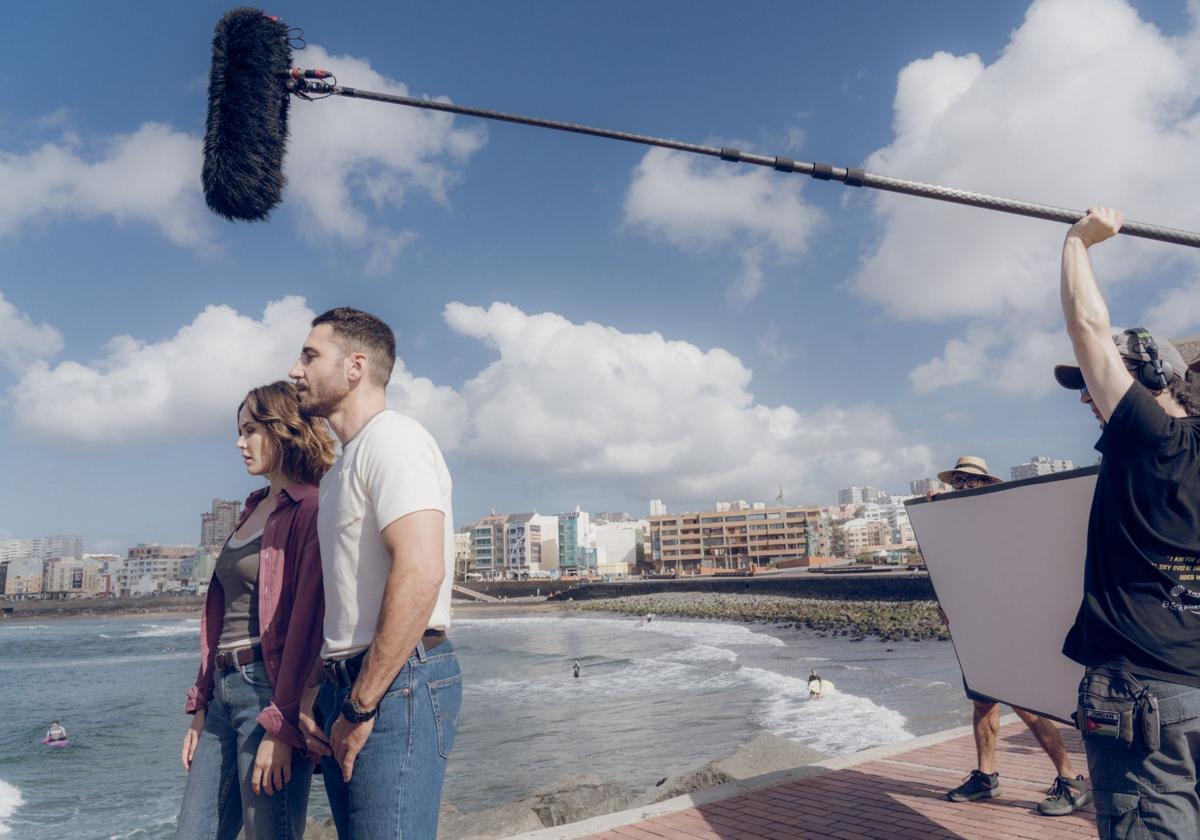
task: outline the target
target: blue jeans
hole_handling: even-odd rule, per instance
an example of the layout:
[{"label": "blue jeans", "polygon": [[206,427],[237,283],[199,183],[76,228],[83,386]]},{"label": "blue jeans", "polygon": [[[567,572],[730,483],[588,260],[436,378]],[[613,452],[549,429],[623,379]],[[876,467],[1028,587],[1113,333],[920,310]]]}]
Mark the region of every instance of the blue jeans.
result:
[{"label": "blue jeans", "polygon": [[[454,741],[462,694],[461,673],[452,643],[446,639],[427,654],[421,645],[405,664],[382,699],[372,732],[355,762],[351,781],[347,784],[336,761],[328,757],[322,759],[323,778],[339,840],[433,840],[436,836],[442,788],[448,756]],[[328,735],[351,688],[327,683],[322,686],[318,701]]]},{"label": "blue jeans", "polygon": [[[1103,840],[1140,840],[1144,838],[1200,838],[1200,793],[1197,786],[1197,763],[1200,758],[1200,688],[1138,676],[1137,680],[1159,698],[1160,748],[1152,753],[1144,749],[1123,747],[1112,738],[1084,738],[1094,797],[1099,837]],[[1090,668],[1080,689],[1087,685],[1091,672]]]},{"label": "blue jeans", "polygon": [[214,676],[214,690],[186,783],[176,836],[180,840],[233,840],[244,827],[246,840],[268,840],[303,837],[313,764],[300,750],[293,750],[290,783],[271,796],[254,794],[251,785],[255,756],[265,730],[255,721],[258,714],[271,701],[272,691],[263,662],[221,670]]}]

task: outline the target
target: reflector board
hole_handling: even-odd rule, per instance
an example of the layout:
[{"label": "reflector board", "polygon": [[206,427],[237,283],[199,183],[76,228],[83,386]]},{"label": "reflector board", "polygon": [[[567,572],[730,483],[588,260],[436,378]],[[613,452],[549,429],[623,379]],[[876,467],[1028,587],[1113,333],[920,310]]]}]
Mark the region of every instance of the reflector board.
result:
[{"label": "reflector board", "polygon": [[1077,701],[1077,688],[1085,669],[1061,654],[1062,642],[1072,625],[1082,599],[1087,525],[1098,466],[941,495],[932,500],[913,499],[905,504],[937,597],[949,621],[950,634],[968,688],[975,693],[1070,724]]}]

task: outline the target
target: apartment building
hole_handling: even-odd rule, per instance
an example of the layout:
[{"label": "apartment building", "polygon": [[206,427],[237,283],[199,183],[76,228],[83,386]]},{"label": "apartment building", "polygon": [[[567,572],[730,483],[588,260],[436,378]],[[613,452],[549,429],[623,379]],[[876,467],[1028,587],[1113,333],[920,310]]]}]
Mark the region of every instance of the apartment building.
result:
[{"label": "apartment building", "polygon": [[821,540],[820,507],[764,508],[760,509],[717,511],[652,516],[649,521],[651,557],[656,572],[691,574],[699,573],[703,569],[745,569],[752,565],[765,565],[777,560],[803,560],[820,554]]}]

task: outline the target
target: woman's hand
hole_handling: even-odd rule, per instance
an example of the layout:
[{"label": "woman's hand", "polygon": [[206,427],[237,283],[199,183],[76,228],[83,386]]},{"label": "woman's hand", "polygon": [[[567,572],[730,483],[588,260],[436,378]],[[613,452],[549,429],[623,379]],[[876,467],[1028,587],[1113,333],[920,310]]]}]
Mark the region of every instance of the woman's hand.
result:
[{"label": "woman's hand", "polygon": [[185,735],[181,753],[181,758],[185,771],[189,772],[194,757],[200,734],[204,727],[206,710],[200,709],[193,715],[193,719]]},{"label": "woman's hand", "polygon": [[269,796],[282,789],[290,781],[292,750],[290,745],[265,733],[260,743],[256,756],[252,777],[252,790],[257,795],[265,794]]},{"label": "woman's hand", "polygon": [[307,749],[312,753],[321,756],[331,756],[332,752],[323,730],[315,718],[314,708],[319,686],[306,689],[302,697],[298,719],[300,731],[304,737]]}]

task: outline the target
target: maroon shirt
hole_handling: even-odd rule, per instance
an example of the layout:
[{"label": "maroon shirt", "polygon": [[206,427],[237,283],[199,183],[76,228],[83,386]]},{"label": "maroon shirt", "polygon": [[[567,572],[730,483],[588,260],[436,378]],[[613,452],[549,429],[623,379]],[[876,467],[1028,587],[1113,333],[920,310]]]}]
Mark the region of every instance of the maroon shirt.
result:
[{"label": "maroon shirt", "polygon": [[[260,635],[263,660],[273,692],[270,704],[256,717],[267,733],[299,750],[305,750],[305,741],[298,727],[299,706],[305,685],[320,650],[323,636],[324,594],[317,526],[318,487],[311,484],[292,484],[280,492],[276,507],[267,519],[262,536],[258,584]],[[207,708],[213,693],[215,656],[222,627],[225,606],[223,589],[215,574],[210,583],[201,620],[201,664],[195,684],[188,692],[186,710],[189,714]],[[249,495],[238,528],[267,495],[268,487]]]}]

